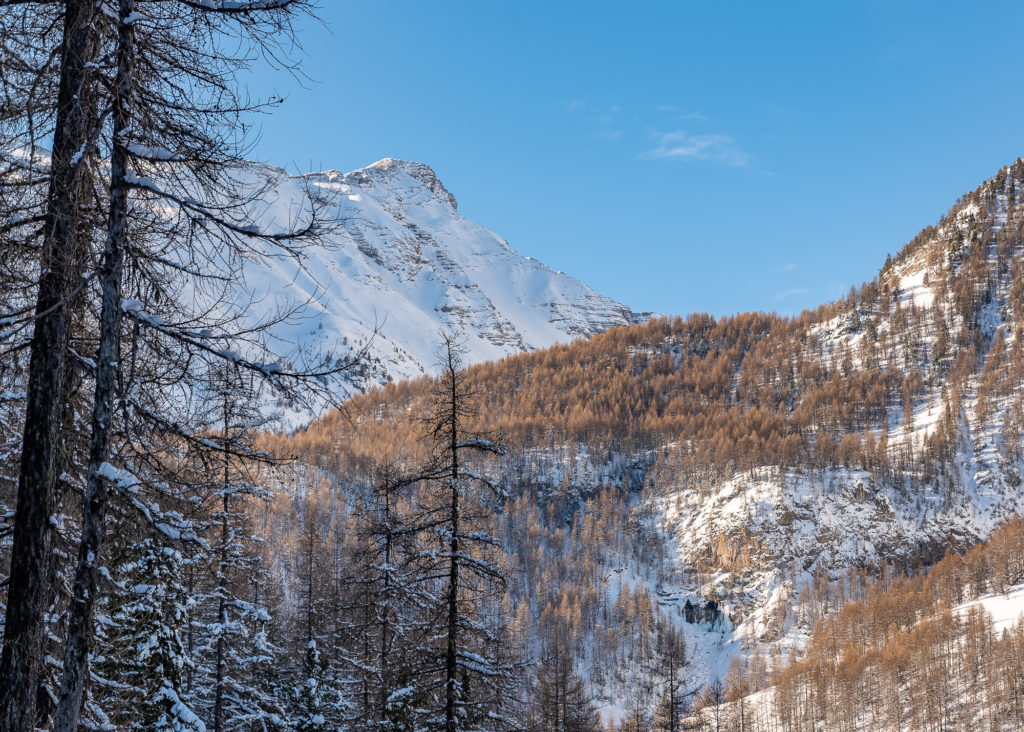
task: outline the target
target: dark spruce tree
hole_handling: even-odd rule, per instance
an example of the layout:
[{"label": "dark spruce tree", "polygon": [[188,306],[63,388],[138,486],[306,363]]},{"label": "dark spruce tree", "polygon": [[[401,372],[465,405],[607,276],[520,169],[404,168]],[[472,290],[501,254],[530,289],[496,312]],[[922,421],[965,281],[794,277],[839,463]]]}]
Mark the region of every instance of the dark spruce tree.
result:
[{"label": "dark spruce tree", "polygon": [[114,695],[113,703],[101,705],[114,714],[112,721],[119,730],[167,730],[171,732],[203,732],[206,728],[184,699],[184,674],[191,664],[181,640],[180,631],[184,624],[188,599],[180,581],[183,562],[182,554],[167,542],[161,533],[136,543],[130,548],[119,587],[120,604],[109,618],[110,635],[104,644],[112,655],[102,666]]}]

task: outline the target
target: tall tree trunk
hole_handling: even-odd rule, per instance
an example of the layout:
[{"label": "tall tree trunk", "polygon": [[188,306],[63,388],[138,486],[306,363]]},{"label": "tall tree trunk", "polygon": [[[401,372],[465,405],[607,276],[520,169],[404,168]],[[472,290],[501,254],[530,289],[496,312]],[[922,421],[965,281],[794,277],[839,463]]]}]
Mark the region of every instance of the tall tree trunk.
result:
[{"label": "tall tree trunk", "polygon": [[227,558],[229,538],[228,513],[230,506],[227,490],[227,468],[225,468],[225,487],[222,501],[221,544],[217,589],[218,599],[218,622],[221,627],[216,643],[215,662],[214,732],[222,732],[224,727],[226,699],[225,691],[227,664],[227,644],[224,636],[225,630],[228,626],[227,583],[228,562]]},{"label": "tall tree trunk", "polygon": [[306,613],[306,642],[307,646],[314,641],[313,629],[314,589],[314,564],[315,534],[316,528],[315,524],[316,514],[311,515],[307,512],[307,525],[306,529],[307,535],[307,580]]},{"label": "tall tree trunk", "polygon": [[[186,609],[186,652],[189,659],[195,659],[195,606],[191,602]],[[186,567],[186,579],[185,583],[188,597],[193,598],[195,594],[195,569],[194,560],[188,563]],[[185,688],[187,695],[191,695],[193,690],[194,670],[195,665],[190,663],[186,668]]]},{"label": "tall tree trunk", "polygon": [[18,732],[30,730],[35,726],[37,692],[44,654],[45,612],[52,595],[51,520],[56,508],[61,461],[59,431],[63,421],[65,405],[59,395],[65,394],[69,337],[74,314],[69,304],[81,282],[80,271],[90,232],[82,221],[89,190],[84,160],[86,149],[97,122],[93,75],[89,65],[96,59],[98,44],[95,0],[68,0],[65,10],[56,124],[54,136],[35,326],[32,339],[27,398],[3,647],[0,662],[0,729]]},{"label": "tall tree trunk", "polygon": [[459,548],[460,515],[459,494],[458,399],[457,382],[454,371],[451,367],[451,349],[449,348],[449,369],[452,373],[451,385],[450,444],[451,475],[450,480],[450,521],[451,533],[449,550],[450,554],[449,581],[447,600],[448,617],[446,663],[446,699],[445,716],[446,732],[457,732],[458,685],[457,676],[458,629],[458,601],[460,560],[458,556]]},{"label": "tall tree trunk", "polygon": [[[501,492],[486,478],[472,475],[462,469],[462,451],[496,454],[504,454],[503,449],[487,440],[464,431],[464,422],[477,415],[472,400],[473,394],[464,381],[459,344],[446,335],[442,344],[443,369],[434,394],[430,428],[434,441],[434,461],[430,479],[441,483],[439,502],[443,501],[444,519],[438,522],[449,535],[441,541],[447,552],[447,582],[442,605],[447,614],[446,649],[443,656],[445,696],[444,703],[444,728],[446,732],[455,732],[475,723],[474,718],[483,715],[488,682],[482,683],[483,693],[474,698],[475,687],[469,685],[475,670],[460,658],[470,646],[476,651],[486,640],[480,627],[472,628],[466,618],[472,619],[474,610],[464,593],[474,594],[473,575],[485,582],[501,583],[501,573],[476,563],[472,554],[474,545],[485,551],[495,541],[483,533],[471,532],[463,533],[463,522],[472,528],[474,518],[472,499],[466,516],[461,494],[478,482]],[[464,568],[471,583],[464,587],[461,583]],[[496,670],[489,678],[497,684],[497,677],[503,672]],[[489,665],[494,661],[485,658],[483,665]]]},{"label": "tall tree trunk", "polygon": [[113,98],[113,135],[108,232],[100,270],[101,297],[100,334],[96,365],[89,465],[83,512],[82,532],[71,603],[68,612],[68,631],[55,727],[55,732],[76,732],[88,669],[88,660],[97,585],[97,568],[104,538],[107,491],[110,446],[120,358],[121,285],[128,213],[128,188],[126,180],[128,159],[127,138],[130,130],[134,39],[133,24],[128,19],[133,14],[135,0],[120,0],[115,87]]},{"label": "tall tree trunk", "polygon": [[387,718],[387,701],[393,689],[392,677],[389,666],[390,637],[390,618],[392,603],[391,592],[392,542],[393,536],[392,531],[390,502],[391,498],[390,485],[385,481],[384,488],[384,498],[385,502],[384,515],[385,536],[384,561],[385,569],[382,595],[383,599],[383,607],[380,652],[378,663],[379,677],[381,682],[380,697],[380,719],[383,723]]},{"label": "tall tree trunk", "polygon": [[223,412],[223,465],[222,488],[221,543],[219,550],[219,565],[217,583],[219,633],[217,637],[215,667],[214,732],[223,732],[225,717],[226,697],[225,693],[228,649],[224,631],[228,626],[228,578],[231,535],[229,523],[229,511],[231,507],[229,491],[231,485],[230,442],[230,420],[231,414],[230,393],[231,373],[226,369],[224,379]]}]

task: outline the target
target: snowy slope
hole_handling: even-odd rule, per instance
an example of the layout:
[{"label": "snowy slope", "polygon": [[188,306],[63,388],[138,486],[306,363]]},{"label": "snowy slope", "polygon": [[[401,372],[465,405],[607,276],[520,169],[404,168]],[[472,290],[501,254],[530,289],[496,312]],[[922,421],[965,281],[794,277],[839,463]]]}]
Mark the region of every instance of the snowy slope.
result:
[{"label": "snowy slope", "polygon": [[455,333],[465,340],[467,363],[481,362],[590,335],[637,320],[629,308],[599,294],[581,282],[516,252],[496,233],[460,215],[454,198],[427,165],[388,158],[348,174],[330,171],[293,178],[276,169],[254,169],[276,181],[260,218],[282,228],[308,215],[309,195],[321,206],[320,216],[334,225],[321,244],[307,251],[302,269],[287,261],[247,272],[247,284],[262,302],[275,305],[308,302],[299,321],[276,328],[277,339],[307,347],[341,341],[353,349],[369,344],[365,385],[415,377],[432,372],[441,329]]},{"label": "snowy slope", "polygon": [[1024,585],[1017,585],[1007,588],[1006,593],[991,593],[954,607],[953,611],[965,617],[972,607],[980,607],[991,617],[993,630],[996,634],[1000,634],[1024,621]]}]

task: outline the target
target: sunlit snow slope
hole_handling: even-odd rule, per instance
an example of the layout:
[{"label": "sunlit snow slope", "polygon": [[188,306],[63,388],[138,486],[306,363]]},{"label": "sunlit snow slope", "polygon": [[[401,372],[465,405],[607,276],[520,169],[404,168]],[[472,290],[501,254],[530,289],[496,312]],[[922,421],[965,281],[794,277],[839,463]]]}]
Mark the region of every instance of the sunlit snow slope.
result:
[{"label": "sunlit snow slope", "polygon": [[432,372],[442,329],[464,338],[468,364],[584,337],[637,320],[629,308],[599,294],[581,282],[516,252],[496,233],[460,215],[455,200],[428,165],[389,158],[347,174],[331,171],[295,177],[270,169],[277,182],[266,213],[279,222],[308,205],[307,188],[323,207],[320,215],[336,224],[321,244],[308,250],[302,272],[284,264],[277,270],[247,273],[248,284],[270,300],[311,301],[302,319],[275,332],[275,336],[301,344],[342,340],[352,349],[369,344],[364,385],[413,377]]}]

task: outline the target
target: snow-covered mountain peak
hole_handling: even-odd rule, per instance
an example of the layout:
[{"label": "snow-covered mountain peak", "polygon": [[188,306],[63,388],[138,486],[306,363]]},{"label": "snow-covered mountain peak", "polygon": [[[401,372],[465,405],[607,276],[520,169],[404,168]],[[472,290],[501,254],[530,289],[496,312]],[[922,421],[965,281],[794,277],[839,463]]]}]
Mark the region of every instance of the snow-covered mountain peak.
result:
[{"label": "snow-covered mountain peak", "polygon": [[246,273],[250,284],[277,308],[283,300],[306,303],[304,318],[274,334],[278,339],[304,347],[339,342],[352,349],[367,347],[364,385],[416,377],[433,371],[441,331],[454,333],[465,342],[467,363],[476,363],[596,334],[614,326],[631,324],[645,318],[578,281],[514,250],[494,232],[458,213],[456,200],[429,166],[416,162],[387,158],[349,173],[326,171],[294,178],[274,168],[260,169],[276,190],[268,198],[267,215],[290,222],[316,198],[321,218],[331,224],[322,243],[305,252],[302,272],[284,267]]},{"label": "snow-covered mountain peak", "polygon": [[453,209],[457,210],[458,205],[457,201],[440,180],[434,170],[429,166],[423,163],[403,160],[387,157],[359,170],[353,172],[350,176],[366,176],[382,184],[393,188],[397,188],[394,184],[401,186],[400,176],[406,176],[417,181],[437,196],[440,200],[449,202]]}]

